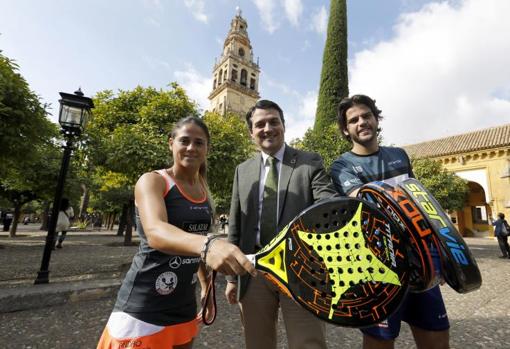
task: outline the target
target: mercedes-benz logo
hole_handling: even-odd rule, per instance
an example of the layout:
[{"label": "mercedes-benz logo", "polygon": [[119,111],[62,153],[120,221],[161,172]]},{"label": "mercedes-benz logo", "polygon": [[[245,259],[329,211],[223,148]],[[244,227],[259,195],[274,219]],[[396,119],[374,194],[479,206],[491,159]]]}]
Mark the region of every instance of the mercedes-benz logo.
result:
[{"label": "mercedes-benz logo", "polygon": [[181,257],[179,256],[175,256],[171,258],[169,262],[169,266],[173,269],[176,269],[180,267],[182,262]]}]

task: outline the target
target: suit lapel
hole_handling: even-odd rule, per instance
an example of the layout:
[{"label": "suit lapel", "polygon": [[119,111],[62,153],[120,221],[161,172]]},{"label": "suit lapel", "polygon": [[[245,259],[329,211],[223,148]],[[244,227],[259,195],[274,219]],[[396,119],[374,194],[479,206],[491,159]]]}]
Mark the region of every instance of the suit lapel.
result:
[{"label": "suit lapel", "polygon": [[247,207],[253,207],[256,218],[255,222],[258,222],[259,216],[259,209],[258,211],[259,203],[259,184],[261,164],[262,158],[260,152],[252,159],[252,161],[247,165],[246,184],[245,188],[251,191],[247,199],[251,205]]},{"label": "suit lapel", "polygon": [[288,190],[287,191],[288,187],[292,173],[295,167],[297,160],[297,151],[294,149],[286,145],[282,164],[279,182],[279,196],[278,219],[278,224],[279,224],[286,198]]}]

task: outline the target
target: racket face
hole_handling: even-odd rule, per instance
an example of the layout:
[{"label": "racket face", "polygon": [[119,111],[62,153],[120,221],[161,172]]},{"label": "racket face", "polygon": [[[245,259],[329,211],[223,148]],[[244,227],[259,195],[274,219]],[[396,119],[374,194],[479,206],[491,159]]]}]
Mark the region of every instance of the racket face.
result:
[{"label": "racket face", "polygon": [[429,289],[439,284],[441,280],[440,271],[435,268],[432,257],[431,248],[439,249],[439,245],[429,225],[417,207],[401,190],[383,182],[372,182],[362,186],[358,192],[358,197],[375,205],[396,223],[400,227],[403,232],[402,236],[408,244],[408,254],[410,266],[410,272],[409,283],[412,292],[421,292]]},{"label": "racket face", "polygon": [[266,276],[306,309],[321,319],[338,325],[350,327],[363,327],[372,325],[384,320],[398,308],[407,290],[409,273],[407,255],[405,245],[400,236],[399,229],[390,219],[374,206],[361,200],[352,198],[339,198],[321,202],[304,211],[293,221],[267,246],[258,253],[256,267],[264,272]]},{"label": "racket face", "polygon": [[433,232],[436,236],[440,246],[439,250],[442,261],[443,276],[446,282],[456,291],[460,293],[466,293],[478,289],[481,285],[481,275],[476,262],[467,245],[438,202],[426,188],[416,179],[411,178],[402,182],[399,186],[406,194],[410,200],[414,202],[431,227]]}]

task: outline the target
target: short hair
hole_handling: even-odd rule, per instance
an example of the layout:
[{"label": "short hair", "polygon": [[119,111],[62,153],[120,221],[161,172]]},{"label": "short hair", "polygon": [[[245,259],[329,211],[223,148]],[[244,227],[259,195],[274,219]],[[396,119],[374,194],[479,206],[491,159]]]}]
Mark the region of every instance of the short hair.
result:
[{"label": "short hair", "polygon": [[285,125],[284,114],[282,110],[279,106],[279,105],[272,101],[268,100],[265,100],[261,99],[263,100],[258,100],[254,106],[250,108],[250,109],[246,114],[246,122],[248,127],[250,131],[251,132],[253,124],[252,123],[252,116],[256,109],[274,109],[278,111],[282,124]]},{"label": "short hair", "polygon": [[340,130],[343,137],[349,141],[351,141],[350,136],[344,134],[343,130],[347,128],[346,115],[347,110],[355,105],[364,105],[369,108],[374,115],[378,122],[384,117],[381,114],[381,110],[376,107],[375,103],[376,101],[365,95],[358,94],[350,97],[344,98],[340,103],[338,107],[337,116],[337,122]]},{"label": "short hair", "polygon": [[502,212],[498,213],[498,217],[501,219],[504,219],[505,217],[504,213],[500,213]]}]

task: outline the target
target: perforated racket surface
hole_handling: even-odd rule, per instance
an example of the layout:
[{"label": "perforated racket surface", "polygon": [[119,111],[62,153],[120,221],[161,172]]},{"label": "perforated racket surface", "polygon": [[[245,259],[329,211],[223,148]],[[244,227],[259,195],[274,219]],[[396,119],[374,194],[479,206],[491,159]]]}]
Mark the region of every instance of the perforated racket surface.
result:
[{"label": "perforated racket surface", "polygon": [[374,204],[380,209],[398,225],[404,233],[402,236],[408,243],[408,254],[410,266],[410,274],[409,281],[411,290],[415,292],[425,291],[439,284],[441,280],[441,271],[436,269],[432,256],[440,250],[439,243],[435,234],[433,234],[431,228],[415,204],[407,196],[402,190],[383,182],[371,182],[362,186],[358,192],[358,197]]},{"label": "perforated racket surface", "polygon": [[355,198],[339,198],[321,202],[311,207],[301,213],[266,246],[255,255],[255,267],[260,270],[284,292],[312,313],[323,320],[342,326],[355,327],[369,326],[384,320],[398,308],[407,290],[409,272],[406,250],[399,233],[399,228],[385,215],[373,205]]},{"label": "perforated racket surface", "polygon": [[402,182],[399,186],[416,205],[420,210],[422,214],[428,222],[440,243],[440,252],[442,259],[442,264],[443,276],[446,282],[456,291],[460,293],[466,293],[477,289],[481,286],[482,278],[476,262],[466,243],[440,205],[430,192],[416,179],[411,178]]}]

